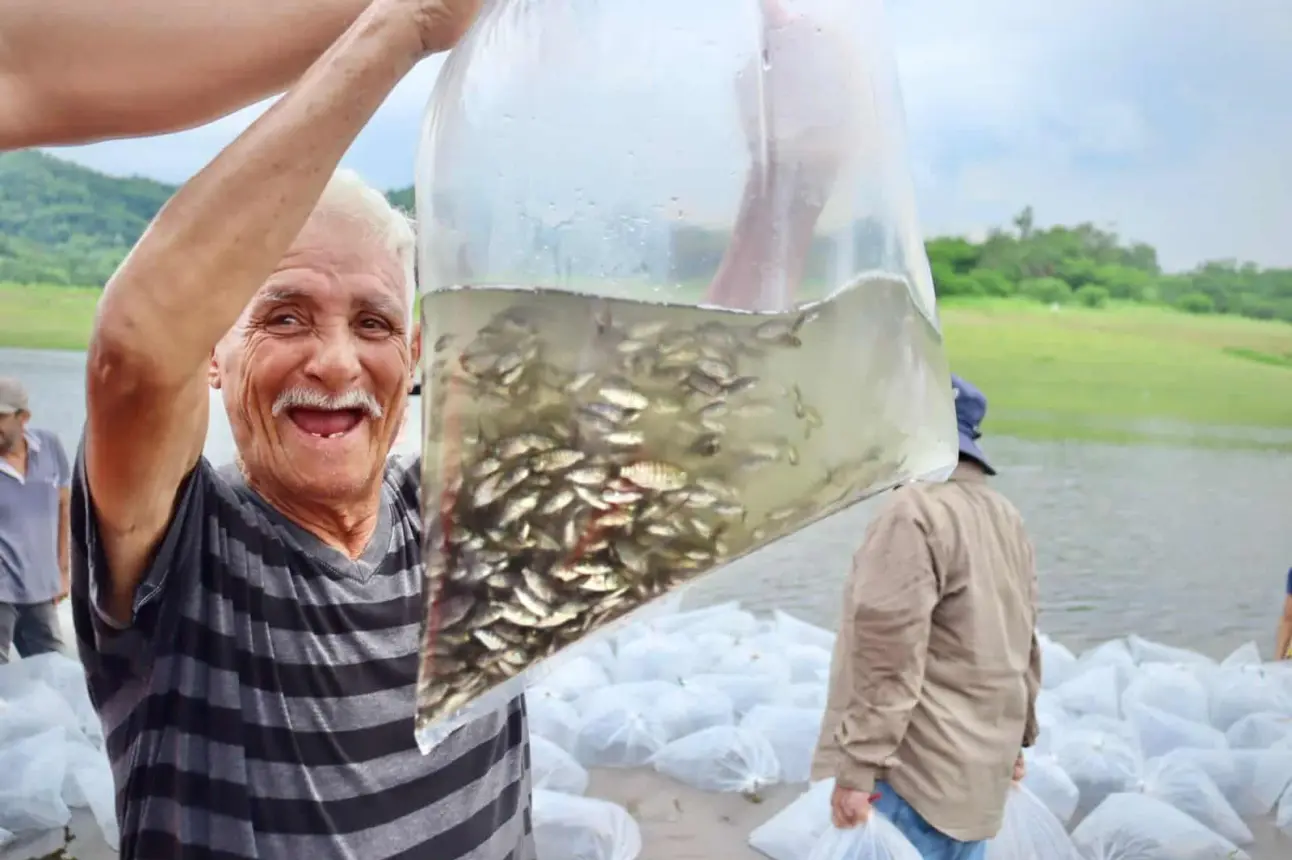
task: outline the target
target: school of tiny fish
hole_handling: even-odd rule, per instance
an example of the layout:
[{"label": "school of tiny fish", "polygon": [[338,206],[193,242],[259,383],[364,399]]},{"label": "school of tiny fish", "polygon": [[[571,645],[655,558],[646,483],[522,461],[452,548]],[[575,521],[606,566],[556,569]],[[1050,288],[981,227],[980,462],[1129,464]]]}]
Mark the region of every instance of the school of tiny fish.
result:
[{"label": "school of tiny fish", "polygon": [[[794,385],[769,395],[754,372],[772,351],[799,349],[828,304],[789,314],[686,326],[657,320],[621,324],[605,307],[597,313],[578,368],[557,366],[545,344],[541,304],[509,307],[460,345],[451,334],[436,341],[427,371],[427,434],[439,455],[423,459],[427,505],[426,606],[418,697],[418,727],[433,725],[494,687],[594,631],[727,561],[845,505],[901,469],[876,447],[825,471],[813,493],[752,519],[741,501],[747,477],[774,464],[798,467],[801,446],[821,424],[821,416]],[[729,446],[728,427],[788,410],[797,419],[798,439],[781,437]],[[451,427],[454,415],[466,413],[474,427]],[[445,408],[468,401],[471,408]]]}]

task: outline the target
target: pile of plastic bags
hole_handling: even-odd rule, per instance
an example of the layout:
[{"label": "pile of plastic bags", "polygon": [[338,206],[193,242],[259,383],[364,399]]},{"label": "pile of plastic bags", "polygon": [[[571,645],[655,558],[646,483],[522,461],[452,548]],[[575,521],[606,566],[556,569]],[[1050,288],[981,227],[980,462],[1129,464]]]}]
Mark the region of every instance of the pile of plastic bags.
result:
[{"label": "pile of plastic bags", "polygon": [[0,665],[0,775],[0,847],[68,826],[74,808],[88,809],[110,847],[119,844],[112,773],[104,750],[101,723],[90,702],[81,664],[61,654],[45,654]]},{"label": "pile of plastic bags", "polygon": [[[1191,860],[1245,858],[1253,838],[1250,822],[1271,817],[1292,837],[1292,666],[1263,663],[1256,645],[1245,645],[1224,661],[1132,636],[1102,644],[1079,656],[1043,636],[1044,686],[1037,705],[1042,737],[1027,755],[1027,777],[1008,800],[1004,828],[990,844],[990,860]],[[824,710],[834,635],[780,612],[762,618],[731,603],[691,611],[663,610],[576,650],[556,664],[527,692],[536,785],[568,797],[586,792],[588,768],[650,768],[699,790],[757,795],[773,784],[806,784]],[[749,844],[773,860],[836,860],[903,856],[898,848],[869,849],[836,833],[829,823],[829,783],[819,783],[750,834]],[[593,860],[632,860],[627,849],[596,854]],[[608,819],[588,826],[604,833],[618,826]]]},{"label": "pile of plastic bags", "polygon": [[[550,663],[526,694],[535,792],[533,819],[540,860],[635,860],[642,851],[642,831],[625,808],[586,796],[591,768],[647,768],[700,790],[758,797],[775,784],[803,785],[805,792],[750,833],[749,845],[773,860],[910,860],[919,856],[891,825],[876,816],[865,828],[840,833],[830,825],[830,781],[808,785],[811,758],[821,730],[834,635],[780,612],[760,618],[731,603],[683,612],[671,600]],[[1253,821],[1271,819],[1292,837],[1292,664],[1264,664],[1255,645],[1244,646],[1222,661],[1132,636],[1102,644],[1079,656],[1042,636],[1044,684],[1036,705],[1041,737],[1027,753],[1027,776],[1007,799],[1003,829],[989,844],[988,860],[1249,860]],[[88,808],[110,844],[117,842],[112,783],[99,721],[90,704],[79,663],[60,655],[45,655],[0,666],[0,818],[0,842],[67,825],[72,807]]]}]

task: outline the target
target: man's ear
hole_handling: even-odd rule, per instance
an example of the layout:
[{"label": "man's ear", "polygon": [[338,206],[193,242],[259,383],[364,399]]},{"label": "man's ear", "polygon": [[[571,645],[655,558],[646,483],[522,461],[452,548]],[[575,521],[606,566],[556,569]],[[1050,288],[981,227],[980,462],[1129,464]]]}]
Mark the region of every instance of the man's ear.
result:
[{"label": "man's ear", "polygon": [[421,372],[422,331],[420,321],[414,324],[411,335],[410,348],[411,367],[410,371],[409,386],[410,390],[420,382]]}]

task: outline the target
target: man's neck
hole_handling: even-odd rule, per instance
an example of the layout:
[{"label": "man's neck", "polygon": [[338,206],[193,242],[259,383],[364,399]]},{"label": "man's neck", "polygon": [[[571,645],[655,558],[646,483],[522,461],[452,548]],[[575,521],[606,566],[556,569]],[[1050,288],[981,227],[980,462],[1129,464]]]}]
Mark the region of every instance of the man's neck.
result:
[{"label": "man's neck", "polygon": [[28,447],[24,433],[19,437],[15,445],[3,455],[3,459],[16,470],[21,474],[26,474]]},{"label": "man's neck", "polygon": [[326,544],[352,559],[358,559],[367,547],[378,525],[381,505],[381,480],[376,481],[370,492],[358,497],[334,502],[315,500],[303,503],[287,493],[253,481],[248,476],[246,484],[271,506],[285,517]]}]

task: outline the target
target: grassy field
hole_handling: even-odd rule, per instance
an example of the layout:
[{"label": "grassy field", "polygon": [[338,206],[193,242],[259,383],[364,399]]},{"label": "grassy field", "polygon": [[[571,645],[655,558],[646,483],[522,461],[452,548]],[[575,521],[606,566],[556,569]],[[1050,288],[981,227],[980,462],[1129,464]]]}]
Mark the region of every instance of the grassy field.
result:
[{"label": "grassy field", "polygon": [[[988,431],[1029,438],[1122,441],[1186,440],[1192,444],[1230,446],[1237,444],[1292,450],[1292,326],[1230,317],[1194,316],[1160,308],[1131,305],[1095,310],[1067,308],[1058,311],[1018,300],[978,301],[942,304],[941,315],[953,368],[982,387],[992,400]],[[83,349],[93,313],[97,290],[0,285],[0,346]],[[1276,433],[1237,441],[1221,427],[1262,428]]]}]

